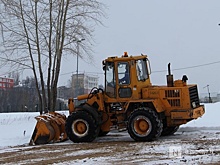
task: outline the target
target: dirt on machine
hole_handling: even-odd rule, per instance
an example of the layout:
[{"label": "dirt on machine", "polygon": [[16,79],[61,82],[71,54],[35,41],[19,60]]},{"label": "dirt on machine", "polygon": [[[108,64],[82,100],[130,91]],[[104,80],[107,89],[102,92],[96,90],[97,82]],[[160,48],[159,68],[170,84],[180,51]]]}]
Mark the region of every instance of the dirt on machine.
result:
[{"label": "dirt on machine", "polygon": [[[136,141],[152,141],[162,136],[171,135],[177,131],[180,125],[185,124],[194,119],[201,117],[205,112],[204,106],[199,103],[198,89],[196,84],[187,84],[188,79],[186,75],[183,75],[182,79],[174,80],[172,73],[171,75],[170,63],[168,67],[167,84],[163,86],[153,85],[150,80],[151,69],[150,68],[150,63],[147,55],[129,56],[126,52],[120,57],[109,57],[102,62],[105,76],[105,84],[103,89],[94,87],[90,93],[78,96],[76,100],[82,103],[76,105],[73,98],[69,99],[69,116],[66,118],[58,115],[48,118],[48,114],[44,114],[46,117],[39,116],[32,140],[33,144],[43,144],[51,142],[61,141],[67,139],[67,138],[76,143],[83,142],[91,142],[98,137],[106,135],[112,130],[127,131],[132,139]],[[62,118],[62,122],[57,120]],[[57,124],[57,127],[53,126]]]}]

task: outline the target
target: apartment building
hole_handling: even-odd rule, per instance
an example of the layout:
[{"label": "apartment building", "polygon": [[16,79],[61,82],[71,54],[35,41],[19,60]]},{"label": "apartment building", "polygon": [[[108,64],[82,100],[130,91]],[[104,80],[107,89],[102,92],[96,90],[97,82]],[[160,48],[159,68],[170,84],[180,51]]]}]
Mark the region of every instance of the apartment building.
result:
[{"label": "apartment building", "polygon": [[[98,81],[99,77],[96,75],[91,75],[83,73],[82,74],[78,74],[78,77],[77,74],[73,74],[72,77],[72,86],[74,93],[74,97],[78,96],[77,95],[89,93],[93,87],[98,87]],[[78,86],[77,83],[77,76],[78,78]]]},{"label": "apartment building", "polygon": [[14,85],[14,79],[10,78],[2,77],[0,77],[0,89],[12,88]]}]

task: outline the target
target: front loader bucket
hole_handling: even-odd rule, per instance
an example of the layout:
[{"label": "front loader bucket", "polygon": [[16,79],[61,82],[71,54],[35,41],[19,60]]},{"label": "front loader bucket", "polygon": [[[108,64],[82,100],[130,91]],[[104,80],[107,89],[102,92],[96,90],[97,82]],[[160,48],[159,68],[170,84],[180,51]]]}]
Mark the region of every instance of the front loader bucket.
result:
[{"label": "front loader bucket", "polygon": [[35,145],[41,144],[45,144],[53,142],[58,142],[62,141],[67,140],[67,135],[65,131],[65,126],[66,116],[58,113],[56,112],[50,112],[38,116],[34,118],[37,120],[37,121],[32,137],[30,141],[30,145],[32,145],[37,144]]}]

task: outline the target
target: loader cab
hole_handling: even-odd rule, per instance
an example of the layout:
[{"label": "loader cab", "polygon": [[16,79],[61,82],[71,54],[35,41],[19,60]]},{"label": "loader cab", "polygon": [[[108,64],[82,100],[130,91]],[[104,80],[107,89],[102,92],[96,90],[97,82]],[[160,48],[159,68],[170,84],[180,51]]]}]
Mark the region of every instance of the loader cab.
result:
[{"label": "loader cab", "polygon": [[143,87],[150,84],[150,77],[149,79],[150,71],[150,67],[149,62],[147,58],[147,56],[134,56],[136,57],[129,56],[131,57],[125,56],[127,57],[111,57],[103,61],[103,69],[105,72],[105,92],[108,97],[113,101],[113,99],[124,101],[126,101],[132,98],[132,99],[136,99],[141,97],[141,91],[142,87]]}]

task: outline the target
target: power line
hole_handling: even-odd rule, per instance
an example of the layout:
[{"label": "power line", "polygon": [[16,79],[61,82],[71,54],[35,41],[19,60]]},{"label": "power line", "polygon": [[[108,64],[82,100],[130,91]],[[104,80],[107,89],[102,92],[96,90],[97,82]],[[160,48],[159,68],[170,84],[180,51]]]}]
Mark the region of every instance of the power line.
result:
[{"label": "power line", "polygon": [[[178,70],[182,70],[196,68],[206,66],[215,64],[220,63],[220,61],[215,61],[217,62],[214,62],[203,64],[192,66],[180,68],[172,69],[173,71]],[[165,72],[168,70],[162,70],[160,71],[152,71],[152,73]]]},{"label": "power line", "polygon": [[[68,72],[60,74],[60,76],[62,76],[75,73],[76,72]],[[102,72],[86,72],[84,73],[97,74],[104,74],[104,72],[100,73]],[[80,71],[79,70],[79,72],[80,72]]]},{"label": "power line", "polygon": [[[217,62],[213,62],[204,64],[197,65],[186,67],[180,68],[172,69],[173,71],[182,70],[196,68],[206,66],[220,63],[220,61],[215,61]],[[68,72],[60,74],[60,76],[62,76],[72,74],[76,72],[71,71],[73,72]],[[152,71],[152,73],[167,72],[167,70],[161,70],[159,71]],[[105,74],[102,72],[87,72],[85,73],[98,74]],[[7,74],[8,73],[5,74],[1,74],[2,76]],[[11,72],[7,72],[9,73]]]},{"label": "power line", "polygon": [[[215,64],[220,63],[220,61],[215,61],[217,62],[214,62],[203,64],[192,66],[180,68],[172,69],[173,71],[178,70],[182,70],[196,68],[206,66]],[[158,71],[152,71],[152,73],[165,72],[167,72],[167,70],[162,70]],[[102,72],[86,72],[86,73],[101,74],[105,74]],[[69,72],[65,73],[59,75],[61,76],[75,73],[73,72]]]}]

